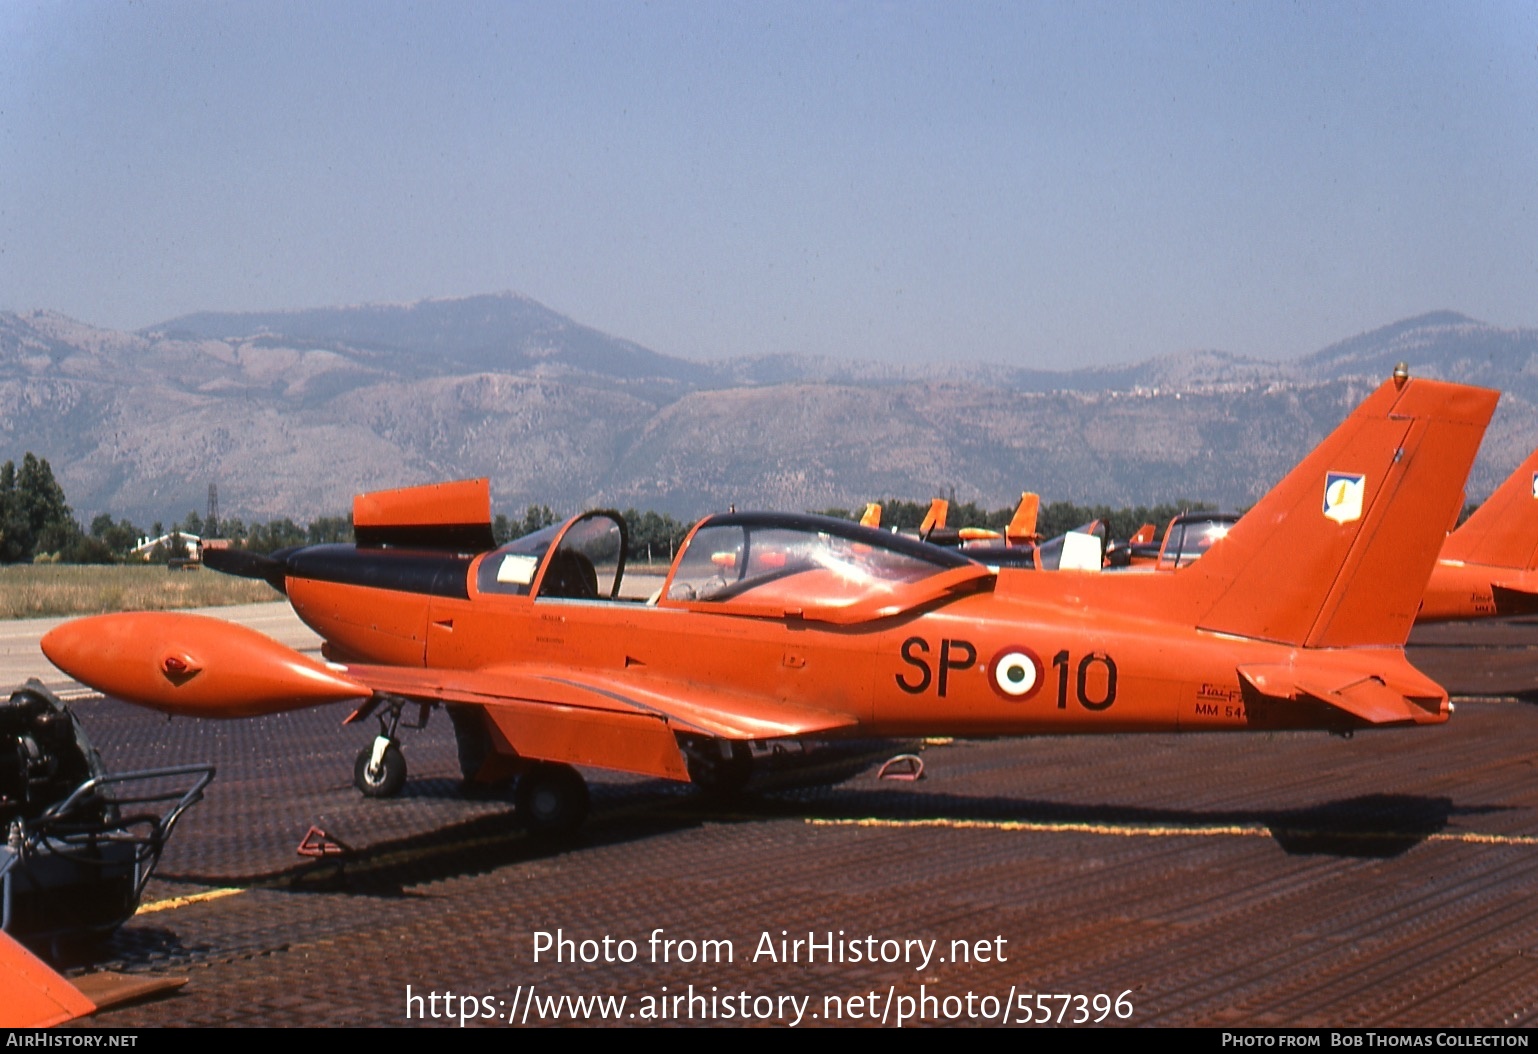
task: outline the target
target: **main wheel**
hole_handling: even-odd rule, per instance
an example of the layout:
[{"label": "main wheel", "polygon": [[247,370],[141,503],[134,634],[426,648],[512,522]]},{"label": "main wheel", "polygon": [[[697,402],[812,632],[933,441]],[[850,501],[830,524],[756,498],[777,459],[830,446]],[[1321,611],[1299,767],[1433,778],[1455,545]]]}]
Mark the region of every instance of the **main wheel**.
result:
[{"label": "main wheel", "polygon": [[406,779],[407,769],[403,755],[396,744],[391,743],[385,749],[377,769],[371,765],[374,749],[372,744],[363,748],[357,756],[354,768],[354,785],[366,798],[386,798],[395,796],[400,792]]},{"label": "main wheel", "polygon": [[533,765],[519,778],[516,797],[518,811],[532,834],[570,834],[577,830],[585,820],[589,804],[588,792],[584,778],[571,766],[557,763],[541,762]]},{"label": "main wheel", "polygon": [[691,781],[702,794],[717,797],[732,797],[743,791],[753,773],[753,762],[751,750],[745,742],[707,739],[685,744],[685,760]]}]

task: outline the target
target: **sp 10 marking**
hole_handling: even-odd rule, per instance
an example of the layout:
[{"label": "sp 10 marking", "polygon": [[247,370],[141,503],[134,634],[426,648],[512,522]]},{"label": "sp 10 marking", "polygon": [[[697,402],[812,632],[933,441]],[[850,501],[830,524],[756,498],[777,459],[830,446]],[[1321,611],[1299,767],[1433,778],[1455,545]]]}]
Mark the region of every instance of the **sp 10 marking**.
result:
[{"label": "sp 10 marking", "polygon": [[[973,642],[956,638],[942,638],[937,646],[917,634],[904,640],[900,649],[901,660],[913,670],[899,673],[893,678],[901,691],[918,696],[933,688],[938,698],[948,697],[952,674],[976,667],[978,651]],[[1075,661],[1068,648],[1054,654],[1051,665],[1056,672],[1056,708],[1067,709],[1071,697],[1081,707],[1092,712],[1103,712],[1115,704],[1119,676],[1115,660],[1105,652],[1086,652]],[[1025,702],[1035,697],[1048,680],[1043,662],[1034,650],[1022,645],[1010,645],[1000,649],[986,665],[988,684],[997,695],[1010,702]]]}]

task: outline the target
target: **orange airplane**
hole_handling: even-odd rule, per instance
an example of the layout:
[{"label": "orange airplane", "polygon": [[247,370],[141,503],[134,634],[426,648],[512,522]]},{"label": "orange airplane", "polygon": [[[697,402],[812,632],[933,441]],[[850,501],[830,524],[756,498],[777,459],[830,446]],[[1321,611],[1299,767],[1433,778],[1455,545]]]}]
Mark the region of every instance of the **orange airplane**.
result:
[{"label": "orange airplane", "polygon": [[363,495],[353,505],[357,544],[304,547],[266,557],[239,553],[237,570],[281,585],[297,613],[326,640],[322,664],[241,626],[189,613],[125,613],[74,620],[49,632],[41,646],[57,667],[107,695],[177,715],[236,718],[361,699],[351,719],[376,715],[381,731],[358,757],[354,778],[366,795],[394,794],[406,776],[396,733],[406,712],[448,704],[467,780],[517,777],[516,799],[531,829],[570,830],[584,819],[588,795],[578,764],[702,784],[740,779],[752,742],[794,737],[1035,734],[1312,729],[1331,731],[1443,723],[1451,711],[1445,691],[1407,663],[1402,648],[1498,395],[1494,391],[1399,376],[1380,387],[1198,562],[1163,575],[1117,575],[993,570],[961,554],[846,521],[796,514],[726,513],[697,524],[651,599],[625,599],[626,527],[614,512],[591,512],[493,549],[485,479]]},{"label": "orange airplane", "polygon": [[[1538,453],[1536,449],[1461,526],[1447,535],[1431,574],[1416,622],[1430,622],[1538,614]],[[1168,570],[1196,561],[1240,519],[1232,513],[1185,513],[1172,519],[1161,544],[1133,548],[1132,566]]]},{"label": "orange airplane", "polygon": [[1534,451],[1444,543],[1433,571],[1418,619],[1425,622],[1538,613],[1538,450]]},{"label": "orange airplane", "polygon": [[30,952],[6,932],[0,931],[0,988],[0,1028],[43,1028],[66,1023],[95,1012],[98,1006],[70,982]]}]

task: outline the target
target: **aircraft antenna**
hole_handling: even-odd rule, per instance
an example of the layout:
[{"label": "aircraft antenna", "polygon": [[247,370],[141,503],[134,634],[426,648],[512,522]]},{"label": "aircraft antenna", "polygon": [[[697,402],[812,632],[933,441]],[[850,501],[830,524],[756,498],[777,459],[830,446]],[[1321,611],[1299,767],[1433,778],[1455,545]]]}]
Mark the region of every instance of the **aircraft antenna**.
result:
[{"label": "aircraft antenna", "polygon": [[208,487],[207,513],[204,524],[205,536],[212,538],[220,537],[218,496],[217,483],[211,482]]}]

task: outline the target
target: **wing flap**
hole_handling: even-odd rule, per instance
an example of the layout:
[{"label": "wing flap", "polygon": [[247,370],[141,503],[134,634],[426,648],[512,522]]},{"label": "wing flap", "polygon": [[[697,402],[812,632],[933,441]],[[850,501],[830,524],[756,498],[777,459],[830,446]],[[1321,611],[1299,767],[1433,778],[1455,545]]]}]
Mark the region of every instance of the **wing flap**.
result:
[{"label": "wing flap", "polygon": [[602,768],[687,782],[689,774],[675,735],[666,723],[645,715],[583,710],[569,707],[509,700],[486,708],[491,723],[503,741],[499,746],[520,756]]}]

